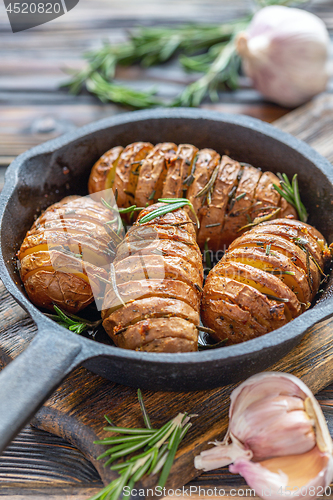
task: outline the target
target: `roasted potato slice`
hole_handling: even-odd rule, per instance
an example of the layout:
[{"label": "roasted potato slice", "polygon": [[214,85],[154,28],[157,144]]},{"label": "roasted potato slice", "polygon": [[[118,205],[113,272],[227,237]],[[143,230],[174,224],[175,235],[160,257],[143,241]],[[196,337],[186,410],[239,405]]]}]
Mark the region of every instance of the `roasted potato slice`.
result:
[{"label": "roasted potato slice", "polygon": [[207,241],[210,250],[216,251],[221,249],[219,245],[219,236],[224,223],[224,219],[229,200],[232,195],[237,188],[242,169],[239,163],[231,159],[227,156],[223,156],[221,161],[211,197],[211,202],[204,208],[201,222],[201,226],[198,235],[198,244],[203,249]]},{"label": "roasted potato slice", "polygon": [[[177,209],[144,223],[142,218],[164,204],[159,204],[148,207],[140,212],[138,219],[126,236],[126,242],[119,246],[120,253],[111,269],[110,279],[111,285],[107,287],[102,314],[104,328],[118,346],[130,349],[149,350],[161,352],[171,352],[197,349],[198,332],[194,324],[198,324],[203,278],[202,262],[197,262],[199,249],[196,243],[196,234],[188,214],[184,209]],[[115,324],[123,316],[125,322],[135,323],[118,332]],[[185,245],[189,245],[194,266],[186,256]],[[153,248],[160,248],[160,240],[167,251],[153,254]],[[136,253],[126,257],[126,250],[132,252],[133,246]],[[176,253],[181,248],[182,256]],[[139,253],[143,247],[145,253]],[[142,247],[143,241],[148,246]]]},{"label": "roasted potato slice", "polygon": [[94,165],[91,172],[88,183],[88,190],[89,194],[91,194],[110,189],[113,187],[114,180],[119,158],[124,148],[121,146],[117,146],[104,153],[102,156]]},{"label": "roasted potato slice", "polygon": [[149,153],[153,148],[152,144],[145,142],[137,142],[127,146],[122,152],[118,161],[113,187],[118,207],[125,207],[125,208],[134,204],[135,194],[138,178],[141,162]]},{"label": "roasted potato slice", "polygon": [[166,318],[173,317],[178,317],[186,320],[196,325],[199,325],[200,321],[199,313],[186,303],[180,300],[153,296],[127,303],[126,305],[110,314],[105,320],[105,326],[108,331],[112,329],[115,331],[149,318],[155,318],[162,317]]},{"label": "roasted potato slice", "polygon": [[142,162],[139,172],[138,182],[135,193],[135,204],[140,207],[146,207],[147,203],[149,205],[156,203],[158,199],[162,197],[162,192],[167,173],[167,167],[166,158],[175,155],[178,147],[173,143],[161,143],[156,145]]},{"label": "roasted potato slice", "polygon": [[[192,323],[181,318],[149,318],[126,328],[124,332],[120,331],[115,333],[112,338],[118,346],[126,349],[141,350],[147,350],[146,347],[154,342],[155,348],[149,350],[153,350],[156,352],[176,352],[182,350],[182,346],[186,345],[186,348],[191,351],[197,350],[197,342],[198,336],[196,326]],[[160,341],[170,338],[174,339],[171,345]],[[176,339],[181,341],[178,348]],[[173,346],[171,351],[170,345]],[[158,349],[155,347],[159,345]]]},{"label": "roasted potato slice", "polygon": [[182,198],[186,194],[187,188],[185,182],[191,171],[193,162],[199,149],[192,145],[186,144],[180,144],[175,154],[167,158],[167,171],[165,180],[163,185],[162,198]]},{"label": "roasted potato slice", "polygon": [[219,239],[219,248],[227,248],[235,238],[235,236],[241,234],[240,229],[249,223],[249,212],[253,203],[254,194],[262,173],[261,171],[251,166],[244,166],[242,174],[237,188],[234,194],[230,200],[227,208],[227,212],[224,219],[224,223],[220,232]]},{"label": "roasted potato slice", "polygon": [[280,205],[281,210],[278,215],[279,218],[288,218],[297,220],[298,219],[298,215],[296,209],[290,204],[284,199],[286,198],[281,197],[280,201]]},{"label": "roasted potato slice", "polygon": [[270,172],[264,172],[260,178],[255,190],[254,197],[251,210],[249,214],[251,219],[253,220],[257,217],[262,215],[266,215],[272,212],[278,208],[281,196],[274,187],[274,184],[280,185],[279,179],[274,173]]},{"label": "roasted potato slice", "polygon": [[117,283],[119,284],[129,282],[132,280],[136,281],[142,279],[175,279],[179,281],[183,281],[191,286],[195,286],[195,284],[202,285],[203,279],[202,269],[193,266],[187,261],[177,256],[156,255],[152,254],[148,255],[136,255],[128,257],[118,262],[114,265]]},{"label": "roasted potato slice", "polygon": [[115,310],[130,302],[148,297],[162,297],[180,300],[186,303],[196,310],[200,310],[201,291],[192,289],[193,287],[181,281],[169,279],[164,280],[145,280],[133,281],[118,285],[116,290],[111,287],[107,288],[104,299],[103,305],[102,318],[104,319]]},{"label": "roasted potato slice", "polygon": [[164,337],[166,338],[155,339],[136,350],[148,352],[166,352],[170,353],[183,352],[194,352],[198,350],[198,342],[182,338],[172,337]]},{"label": "roasted potato slice", "polygon": [[70,313],[75,313],[83,309],[94,301],[94,297],[89,283],[72,273],[62,273],[58,271],[42,269],[37,271],[25,280],[24,285],[30,300],[38,307],[46,309],[53,310],[53,305],[55,304]]},{"label": "roasted potato slice", "polygon": [[166,239],[142,240],[136,241],[138,240],[131,241],[126,239],[117,247],[117,255],[114,263],[115,263],[131,255],[148,255],[152,254],[170,256],[178,256],[188,261],[193,266],[195,266],[199,269],[202,264],[202,256],[200,252],[198,252],[198,247],[193,245],[188,245],[179,241]]},{"label": "roasted potato slice", "polygon": [[202,210],[205,200],[205,196],[197,196],[206,185],[210,179],[215,169],[219,165],[220,159],[220,155],[213,150],[209,149],[203,149],[198,152],[193,163],[192,168],[186,183],[188,186],[186,197],[190,200],[197,215],[199,220],[201,220],[202,214]]},{"label": "roasted potato slice", "polygon": [[[20,274],[24,285],[30,299],[37,306],[53,310],[53,303],[68,312],[75,313],[81,310],[94,300],[94,293],[98,295],[103,294],[108,274],[107,270],[115,254],[108,246],[112,241],[112,226],[105,223],[110,220],[110,212],[100,203],[85,197],[68,197],[51,206],[36,220],[21,246],[18,255],[20,262]],[[72,277],[72,288],[70,284],[70,277]],[[114,248],[118,242],[113,241]]]}]

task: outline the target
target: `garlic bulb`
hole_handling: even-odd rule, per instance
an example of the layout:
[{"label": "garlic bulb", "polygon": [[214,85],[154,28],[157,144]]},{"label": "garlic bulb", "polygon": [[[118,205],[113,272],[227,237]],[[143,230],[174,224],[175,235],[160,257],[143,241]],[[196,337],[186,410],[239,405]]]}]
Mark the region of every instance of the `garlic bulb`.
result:
[{"label": "garlic bulb", "polygon": [[272,101],[284,106],[297,106],[307,101],[317,94],[325,90],[328,79],[327,61],[328,57],[329,35],[323,22],[316,16],[304,10],[282,6],[268,6],[259,11],[253,18],[246,32],[239,34],[237,41],[237,49],[242,59],[244,72],[253,80],[254,86],[265,96]]},{"label": "garlic bulb", "polygon": [[243,476],[250,487],[254,489],[258,496],[274,500],[292,496],[300,496],[304,499],[322,495],[333,478],[333,452],[332,441],[320,406],[307,386],[297,378],[289,374],[278,372],[266,372],[249,378],[232,392],[229,413],[229,427],[223,442],[215,442],[215,447],[203,452],[195,458],[195,467],[199,469],[210,470],[231,464],[228,470]]}]

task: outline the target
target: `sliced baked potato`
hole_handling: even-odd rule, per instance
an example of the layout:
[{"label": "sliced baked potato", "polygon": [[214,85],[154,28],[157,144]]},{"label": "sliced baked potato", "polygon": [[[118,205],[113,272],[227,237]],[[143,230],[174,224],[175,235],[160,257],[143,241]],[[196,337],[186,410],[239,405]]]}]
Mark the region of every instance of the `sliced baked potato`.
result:
[{"label": "sliced baked potato", "polygon": [[84,308],[93,301],[95,296],[103,295],[110,262],[114,259],[116,245],[120,239],[115,232],[116,228],[111,224],[107,224],[113,216],[102,204],[87,197],[72,196],[66,198],[51,206],[36,220],[24,239],[18,254],[21,278],[30,299],[37,307],[53,310],[53,304],[70,313],[76,313]]},{"label": "sliced baked potato", "polygon": [[300,221],[285,219],[278,219],[258,225],[235,240],[217,265],[210,271],[204,287],[201,314],[203,323],[214,331],[214,335],[217,340],[225,340],[231,344],[251,339],[276,329],[296,317],[309,307],[319,288],[321,277],[329,252],[324,238],[316,229]]},{"label": "sliced baked potato", "polygon": [[121,146],[117,146],[104,153],[100,159],[95,163],[91,171],[88,183],[88,188],[89,194],[97,193],[112,188],[114,183],[115,176],[119,158],[124,148]]},{"label": "sliced baked potato", "polygon": [[[184,209],[179,209],[153,219],[145,223],[140,222],[142,218],[163,205],[157,204],[148,207],[140,212],[138,219],[134,225],[128,232],[123,243],[119,247],[109,278],[111,284],[107,285],[102,314],[104,328],[118,347],[130,349],[159,352],[180,352],[197,350],[198,332],[196,327],[199,323],[200,300],[203,282],[203,269],[198,257],[200,252],[196,242],[196,233],[189,215]],[[185,248],[190,248],[188,258]]]}]

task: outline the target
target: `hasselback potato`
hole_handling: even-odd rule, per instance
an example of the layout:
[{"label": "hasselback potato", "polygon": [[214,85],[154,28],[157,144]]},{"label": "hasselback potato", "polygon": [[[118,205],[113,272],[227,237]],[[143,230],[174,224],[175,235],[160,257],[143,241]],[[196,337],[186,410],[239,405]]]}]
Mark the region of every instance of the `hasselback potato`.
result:
[{"label": "hasselback potato", "polygon": [[142,210],[136,222],[129,230],[124,240],[118,247],[116,257],[111,267],[110,282],[107,286],[102,310],[103,326],[117,346],[129,349],[157,352],[175,352],[196,351],[197,349],[200,303],[203,281],[203,270],[201,253],[196,242],[196,235],[193,223],[184,209],[178,209],[144,223],[140,223],[144,216],[164,205],[159,203]]},{"label": "hasselback potato", "polygon": [[201,225],[197,235],[197,241],[202,250],[205,246],[214,251],[226,249],[231,242],[243,232],[242,228],[258,217],[272,214],[272,218],[291,216],[297,218],[296,210],[277,192],[273,185],[281,186],[277,176],[270,172],[264,172],[250,165],[235,161],[225,155],[221,157],[212,149],[198,150],[195,146],[187,144],[160,143],[155,146],[145,142],[136,142],[124,148],[118,146],[105,153],[93,167],[89,181],[89,193],[95,193],[111,187],[115,193],[118,206],[125,208],[134,204],[143,207],[155,204],[159,198],[188,198],[193,205]]},{"label": "hasselback potato", "polygon": [[312,301],[318,291],[325,265],[330,253],[322,234],[310,225],[299,221],[286,219],[277,219],[272,221],[262,223],[233,241],[221,260],[209,273],[204,287],[201,311],[201,317],[204,324],[215,332],[214,336],[217,340],[228,339],[228,344],[243,342],[269,332],[283,325],[296,317],[310,307]]},{"label": "hasselback potato", "polygon": [[70,196],[51,206],[35,221],[32,227],[27,233],[18,254],[20,273],[26,291],[31,301],[37,306],[52,310],[54,303],[69,313],[76,313],[92,302],[97,295],[103,295],[108,273],[109,265],[115,253],[112,249],[117,243],[117,236],[106,222],[110,221],[110,212],[102,204],[87,197]]}]

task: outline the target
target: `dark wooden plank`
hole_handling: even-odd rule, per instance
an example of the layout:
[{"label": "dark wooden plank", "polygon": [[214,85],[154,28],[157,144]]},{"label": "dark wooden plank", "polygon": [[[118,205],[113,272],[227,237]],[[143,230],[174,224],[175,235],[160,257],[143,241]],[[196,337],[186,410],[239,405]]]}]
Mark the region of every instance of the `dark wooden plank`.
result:
[{"label": "dark wooden plank", "polygon": [[79,487],[101,487],[100,477],[93,466],[78,449],[59,437],[29,426],[22,431],[10,445],[0,458],[1,484],[1,491],[7,487],[5,485],[29,488],[35,488],[49,486],[60,488]]}]

